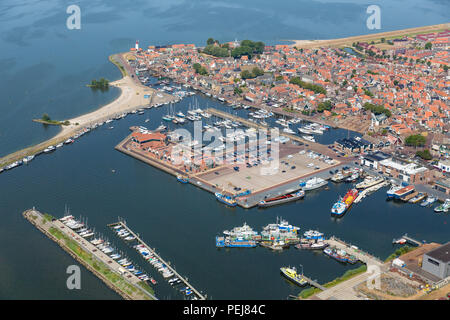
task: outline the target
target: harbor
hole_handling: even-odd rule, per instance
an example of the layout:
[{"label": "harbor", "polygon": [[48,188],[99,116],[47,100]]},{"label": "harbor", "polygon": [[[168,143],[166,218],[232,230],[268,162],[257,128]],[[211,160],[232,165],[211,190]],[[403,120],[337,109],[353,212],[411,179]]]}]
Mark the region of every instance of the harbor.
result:
[{"label": "harbor", "polygon": [[[161,272],[166,273],[162,270],[165,269],[170,270],[170,272],[164,275],[168,282],[174,286],[181,283],[186,286],[183,290],[188,297],[193,291],[193,294],[190,300],[206,300],[206,295],[204,295],[197,290],[189,283],[187,279],[179,274],[169,262],[167,262],[156,253],[156,251],[149,246],[136,234],[128,227],[124,221],[121,221],[107,225],[107,226],[118,231],[122,229],[127,231],[131,238],[127,240],[123,240],[128,242],[133,243],[137,242],[138,244],[133,246],[140,252],[144,259],[156,267],[157,266],[161,268]],[[150,259],[155,259],[156,261],[150,261]],[[126,236],[122,236],[123,239]]]}]

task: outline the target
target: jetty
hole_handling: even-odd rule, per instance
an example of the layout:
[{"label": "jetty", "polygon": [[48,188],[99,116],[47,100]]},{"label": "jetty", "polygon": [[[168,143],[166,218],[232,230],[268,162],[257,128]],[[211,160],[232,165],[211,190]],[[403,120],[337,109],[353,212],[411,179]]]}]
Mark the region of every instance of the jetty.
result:
[{"label": "jetty", "polygon": [[327,290],[327,288],[321,285],[317,282],[308,277],[303,274],[302,273],[302,278],[306,281],[307,281],[309,285],[313,286],[323,291]]},{"label": "jetty", "polygon": [[112,228],[119,225],[128,231],[131,235],[135,237],[137,242],[142,245],[154,256],[165,265],[166,265],[169,270],[184,283],[187,287],[191,288],[195,295],[201,300],[206,300],[206,295],[204,295],[197,290],[190,284],[186,278],[182,276],[167,262],[156,253],[154,249],[153,249],[148,245],[140,238],[138,234],[134,233],[126,224],[124,221],[120,221],[110,224],[106,225],[111,228]]},{"label": "jetty", "polygon": [[347,243],[342,240],[333,236],[323,241],[332,247],[343,250],[350,254],[354,256],[360,261],[368,265],[372,265],[383,266],[384,262],[368,253],[354,246]]},{"label": "jetty", "polygon": [[42,213],[33,208],[22,213],[24,217],[39,230],[56,243],[76,260],[90,271],[106,284],[110,288],[127,300],[158,300],[154,295],[150,287],[147,285],[134,274],[128,271],[123,269],[119,263],[100,250],[94,245],[58,220],[47,214]]},{"label": "jetty", "polygon": [[405,196],[400,198],[400,200],[405,201],[403,202],[407,202],[411,199],[418,195],[420,193],[417,191],[414,192],[409,194]]},{"label": "jetty", "polygon": [[419,246],[420,246],[424,243],[422,242],[417,240],[411,237],[406,234],[404,234],[401,238],[406,240],[406,241],[416,245]]},{"label": "jetty", "polygon": [[383,182],[378,184],[363,190],[364,191],[360,192],[354,202],[357,203],[358,203],[368,195],[376,191],[385,186],[389,185],[389,182],[385,181]]}]

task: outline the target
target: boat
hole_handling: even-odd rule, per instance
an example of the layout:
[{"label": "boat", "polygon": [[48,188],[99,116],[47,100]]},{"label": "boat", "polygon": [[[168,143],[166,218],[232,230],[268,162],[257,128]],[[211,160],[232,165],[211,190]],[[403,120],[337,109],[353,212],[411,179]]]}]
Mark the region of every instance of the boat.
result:
[{"label": "boat", "polygon": [[45,148],[43,152],[46,153],[50,153],[56,150],[57,149],[53,146],[50,146],[46,148],[46,150]]},{"label": "boat", "polygon": [[188,178],[186,177],[180,176],[182,175],[177,175],[177,180],[182,183],[184,184],[188,183]]},{"label": "boat", "polygon": [[340,262],[346,263],[347,261],[347,257],[338,253],[336,249],[327,247],[323,251],[325,254],[331,257]]},{"label": "boat", "polygon": [[358,195],[358,190],[356,189],[351,189],[349,190],[348,190],[344,197],[338,200],[333,206],[331,210],[331,213],[335,215],[341,215],[347,211],[348,209],[352,204]]},{"label": "boat", "polygon": [[229,206],[233,207],[237,205],[237,201],[233,198],[229,196],[227,196],[221,193],[217,192],[215,194],[216,199],[221,202]]},{"label": "boat", "polygon": [[434,210],[436,212],[448,212],[448,211],[450,207],[450,199],[446,199],[444,203],[441,205],[437,206]]},{"label": "boat", "polygon": [[258,243],[254,240],[246,239],[243,237],[216,237],[216,246],[219,247],[228,247],[232,248],[243,247],[256,247]]},{"label": "boat", "polygon": [[415,187],[413,185],[409,185],[404,187],[394,192],[394,199],[399,199],[413,192],[414,192]]},{"label": "boat", "polygon": [[301,238],[299,243],[295,245],[295,248],[299,249],[314,250],[321,250],[327,247],[328,245],[328,243],[324,242],[323,239],[313,240],[314,239],[309,239]]},{"label": "boat", "polygon": [[431,196],[430,196],[420,204],[423,207],[428,206],[432,204],[437,201],[437,197]]},{"label": "boat", "polygon": [[281,267],[280,270],[283,275],[288,279],[300,286],[303,286],[307,284],[308,283],[304,278],[302,275],[298,274],[296,268],[294,267]]},{"label": "boat", "polygon": [[315,140],[314,136],[308,135],[303,135],[302,138],[311,142],[315,142]]},{"label": "boat", "polygon": [[387,198],[390,199],[394,198],[395,194],[395,192],[403,188],[402,186],[394,184],[392,184],[391,188],[386,192],[387,194]]},{"label": "boat", "polygon": [[33,155],[25,157],[22,161],[24,161],[22,162],[26,164],[33,160],[35,156]]},{"label": "boat", "polygon": [[363,181],[357,184],[356,183],[356,188],[359,189],[364,189],[369,188],[383,182],[385,178],[381,177],[367,176]]},{"label": "boat", "polygon": [[231,231],[226,230],[222,232],[227,236],[234,237],[242,237],[246,239],[251,239],[259,234],[251,228],[251,227],[244,222],[243,226],[233,228]]},{"label": "boat", "polygon": [[417,203],[422,200],[426,198],[427,196],[427,194],[425,193],[421,193],[421,192],[419,193],[415,196],[407,201],[410,203]]},{"label": "boat", "polygon": [[317,189],[324,186],[328,184],[328,181],[325,180],[319,177],[314,177],[304,182],[300,183],[300,188],[301,186],[304,191],[309,191]]},{"label": "boat", "polygon": [[292,193],[287,194],[276,197],[271,198],[260,201],[258,204],[259,207],[268,207],[288,202],[295,201],[304,197],[305,193],[303,190],[299,190],[299,191]]}]

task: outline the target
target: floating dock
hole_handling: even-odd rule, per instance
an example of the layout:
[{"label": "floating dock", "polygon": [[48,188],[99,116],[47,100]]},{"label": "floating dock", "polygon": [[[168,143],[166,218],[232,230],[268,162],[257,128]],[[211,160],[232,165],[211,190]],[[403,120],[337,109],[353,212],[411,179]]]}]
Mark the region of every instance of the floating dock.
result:
[{"label": "floating dock", "polygon": [[163,259],[148,245],[135,233],[122,221],[121,221],[107,225],[112,228],[119,225],[121,226],[128,231],[131,235],[135,237],[138,242],[142,245],[153,255],[165,265],[166,265],[169,270],[177,277],[188,287],[192,290],[195,295],[201,300],[206,300],[206,295],[201,294],[198,290],[197,290],[183,277],[167,262]]}]

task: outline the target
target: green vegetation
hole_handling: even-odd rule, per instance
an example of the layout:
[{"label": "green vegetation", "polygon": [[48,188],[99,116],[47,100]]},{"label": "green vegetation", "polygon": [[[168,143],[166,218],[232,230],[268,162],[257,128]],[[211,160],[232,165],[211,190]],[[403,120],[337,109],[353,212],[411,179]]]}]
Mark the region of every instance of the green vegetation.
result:
[{"label": "green vegetation", "polygon": [[206,68],[198,63],[194,63],[193,66],[194,69],[197,74],[204,75],[208,75],[208,70],[207,72]]},{"label": "green vegetation", "polygon": [[371,111],[373,113],[377,115],[380,114],[384,113],[387,117],[391,117],[391,114],[390,110],[384,108],[383,106],[371,104],[372,103],[365,103],[363,106],[365,110]]},{"label": "green vegetation", "polygon": [[363,90],[366,95],[370,97],[373,97],[372,91],[371,93],[368,89],[366,89],[364,88]]},{"label": "green vegetation", "polygon": [[[326,288],[330,288],[339,284],[340,283],[345,281],[359,274],[366,272],[367,268],[366,264],[361,266],[355,269],[347,270],[342,276],[335,279],[334,280],[323,285]],[[313,287],[309,288],[301,291],[299,295],[300,298],[305,299],[317,293],[321,292],[321,290],[317,288]]]},{"label": "green vegetation", "polygon": [[432,47],[432,43],[431,42],[427,42],[425,45],[425,49],[428,50],[430,50]]},{"label": "green vegetation", "polygon": [[366,72],[369,74],[375,75],[378,75],[379,73],[369,70]]},{"label": "green vegetation", "polygon": [[41,118],[42,119],[33,119],[34,122],[38,122],[47,125],[59,125],[57,126],[63,125],[67,126],[71,124],[70,123],[68,120],[62,121],[52,120],[49,115],[45,113]]},{"label": "green vegetation", "polygon": [[247,70],[242,71],[240,75],[242,79],[252,79],[262,75],[264,75],[264,71],[256,67],[254,67],[251,72]]},{"label": "green vegetation", "polygon": [[240,46],[236,48],[231,51],[231,56],[235,58],[239,58],[245,55],[247,55],[250,60],[255,54],[259,54],[263,53],[265,45],[263,42],[254,42],[250,40],[244,40],[240,42]]},{"label": "green vegetation", "polygon": [[291,84],[295,84],[305,89],[311,90],[316,93],[321,93],[326,95],[326,89],[321,86],[309,83],[303,81],[299,78],[297,77],[293,77],[290,81]]},{"label": "green vegetation", "polygon": [[103,91],[108,89],[109,87],[109,82],[108,80],[104,78],[100,78],[98,81],[94,79],[92,80],[90,84],[87,85],[87,86],[92,88],[93,89],[99,89]]},{"label": "green vegetation", "polygon": [[411,135],[406,138],[405,143],[406,145],[411,146],[416,146],[414,147],[423,146],[426,142],[426,138],[423,136],[419,134],[415,134],[417,135]]},{"label": "green vegetation", "polygon": [[212,44],[211,45],[207,45],[202,52],[216,57],[229,57],[230,55],[229,50],[227,47],[223,47]]},{"label": "green vegetation", "polygon": [[321,113],[325,111],[323,110],[331,111],[331,110],[333,106],[331,102],[332,101],[326,101],[319,103],[317,108],[317,112]]},{"label": "green vegetation", "polygon": [[416,249],[418,247],[404,246],[400,248],[396,250],[396,251],[386,258],[385,262],[388,262],[395,259],[396,258],[400,256]]},{"label": "green vegetation", "polygon": [[416,154],[418,156],[425,160],[432,160],[433,157],[432,156],[429,150],[427,149],[426,149],[422,151],[417,151]]},{"label": "green vegetation", "polygon": [[110,57],[109,55],[109,60],[118,67],[122,74],[122,78],[123,77],[127,76],[127,73],[123,66],[116,61],[113,57],[112,54]]},{"label": "green vegetation", "polygon": [[240,87],[235,87],[234,90],[234,94],[236,95],[240,95],[244,92],[243,91]]}]

